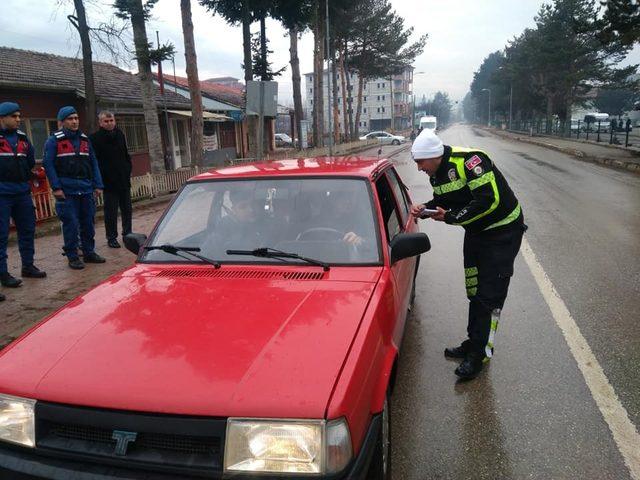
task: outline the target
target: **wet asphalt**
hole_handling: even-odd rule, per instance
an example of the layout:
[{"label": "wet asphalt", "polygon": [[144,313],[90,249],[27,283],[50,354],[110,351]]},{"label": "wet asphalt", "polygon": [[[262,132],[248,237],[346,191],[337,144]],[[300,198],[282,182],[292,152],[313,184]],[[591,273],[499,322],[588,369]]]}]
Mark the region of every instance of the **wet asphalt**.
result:
[{"label": "wet asphalt", "polygon": [[[453,372],[458,363],[443,358],[443,347],[458,344],[466,335],[467,302],[465,295],[462,255],[463,229],[428,220],[421,222],[421,229],[431,237],[432,250],[423,256],[418,276],[416,306],[409,316],[392,405],[393,479],[631,479],[630,473],[573,357],[522,255],[516,259],[515,272],[497,334],[495,357],[478,378],[470,382],[458,383]],[[525,238],[580,329],[636,428],[640,425],[640,193],[640,176],[590,164],[542,147],[505,140],[460,124],[439,134],[446,144],[481,148],[488,153],[505,176],[521,202],[529,229]],[[392,158],[415,201],[427,201],[432,195],[427,176],[417,171],[408,151]]]}]

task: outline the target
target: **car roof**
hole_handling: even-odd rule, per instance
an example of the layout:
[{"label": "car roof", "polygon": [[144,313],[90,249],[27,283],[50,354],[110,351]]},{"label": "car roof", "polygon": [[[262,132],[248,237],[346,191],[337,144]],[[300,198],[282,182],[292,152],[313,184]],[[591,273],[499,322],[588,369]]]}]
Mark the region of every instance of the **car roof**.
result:
[{"label": "car roof", "polygon": [[332,176],[373,178],[380,170],[390,165],[389,160],[370,157],[349,156],[347,157],[320,157],[277,160],[242,164],[229,167],[212,169],[189,179],[193,181],[220,179],[251,178],[277,176]]}]

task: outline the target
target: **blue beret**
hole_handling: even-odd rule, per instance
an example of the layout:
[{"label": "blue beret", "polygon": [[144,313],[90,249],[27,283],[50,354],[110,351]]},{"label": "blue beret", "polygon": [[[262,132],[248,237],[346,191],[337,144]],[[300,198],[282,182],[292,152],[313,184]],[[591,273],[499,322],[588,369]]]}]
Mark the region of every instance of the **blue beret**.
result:
[{"label": "blue beret", "polygon": [[2,102],[4,103],[0,103],[0,116],[7,116],[12,114],[20,110],[20,108],[18,104],[13,102]]},{"label": "blue beret", "polygon": [[76,109],[72,106],[65,106],[61,108],[60,109],[57,115],[57,120],[61,122],[71,115],[77,113]]}]

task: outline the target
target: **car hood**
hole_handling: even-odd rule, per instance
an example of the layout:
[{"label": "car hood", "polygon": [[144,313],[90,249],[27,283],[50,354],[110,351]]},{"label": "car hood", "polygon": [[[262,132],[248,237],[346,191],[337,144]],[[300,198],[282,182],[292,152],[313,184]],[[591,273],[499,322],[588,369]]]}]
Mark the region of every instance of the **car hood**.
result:
[{"label": "car hood", "polygon": [[224,266],[219,270],[197,267],[184,269],[137,266],[110,279],[67,305],[2,352],[0,356],[0,392],[48,401],[105,408],[192,415],[320,418],[324,416],[329,398],[380,273],[380,267],[334,268],[330,271],[268,268],[231,268]]}]

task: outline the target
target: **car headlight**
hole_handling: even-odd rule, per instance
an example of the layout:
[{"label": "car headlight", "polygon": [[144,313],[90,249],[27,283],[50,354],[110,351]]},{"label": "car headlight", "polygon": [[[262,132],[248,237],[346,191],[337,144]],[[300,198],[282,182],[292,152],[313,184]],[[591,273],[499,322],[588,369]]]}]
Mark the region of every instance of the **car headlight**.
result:
[{"label": "car headlight", "polygon": [[31,447],[35,447],[35,423],[34,412],[35,400],[28,399],[5,395],[0,394],[0,440],[17,444],[24,446]]},{"label": "car headlight", "polygon": [[348,464],[352,457],[351,439],[346,421],[342,419],[327,422],[323,420],[303,420],[243,419],[229,418],[227,425],[224,465],[225,472],[293,473],[314,475],[339,472]]}]

